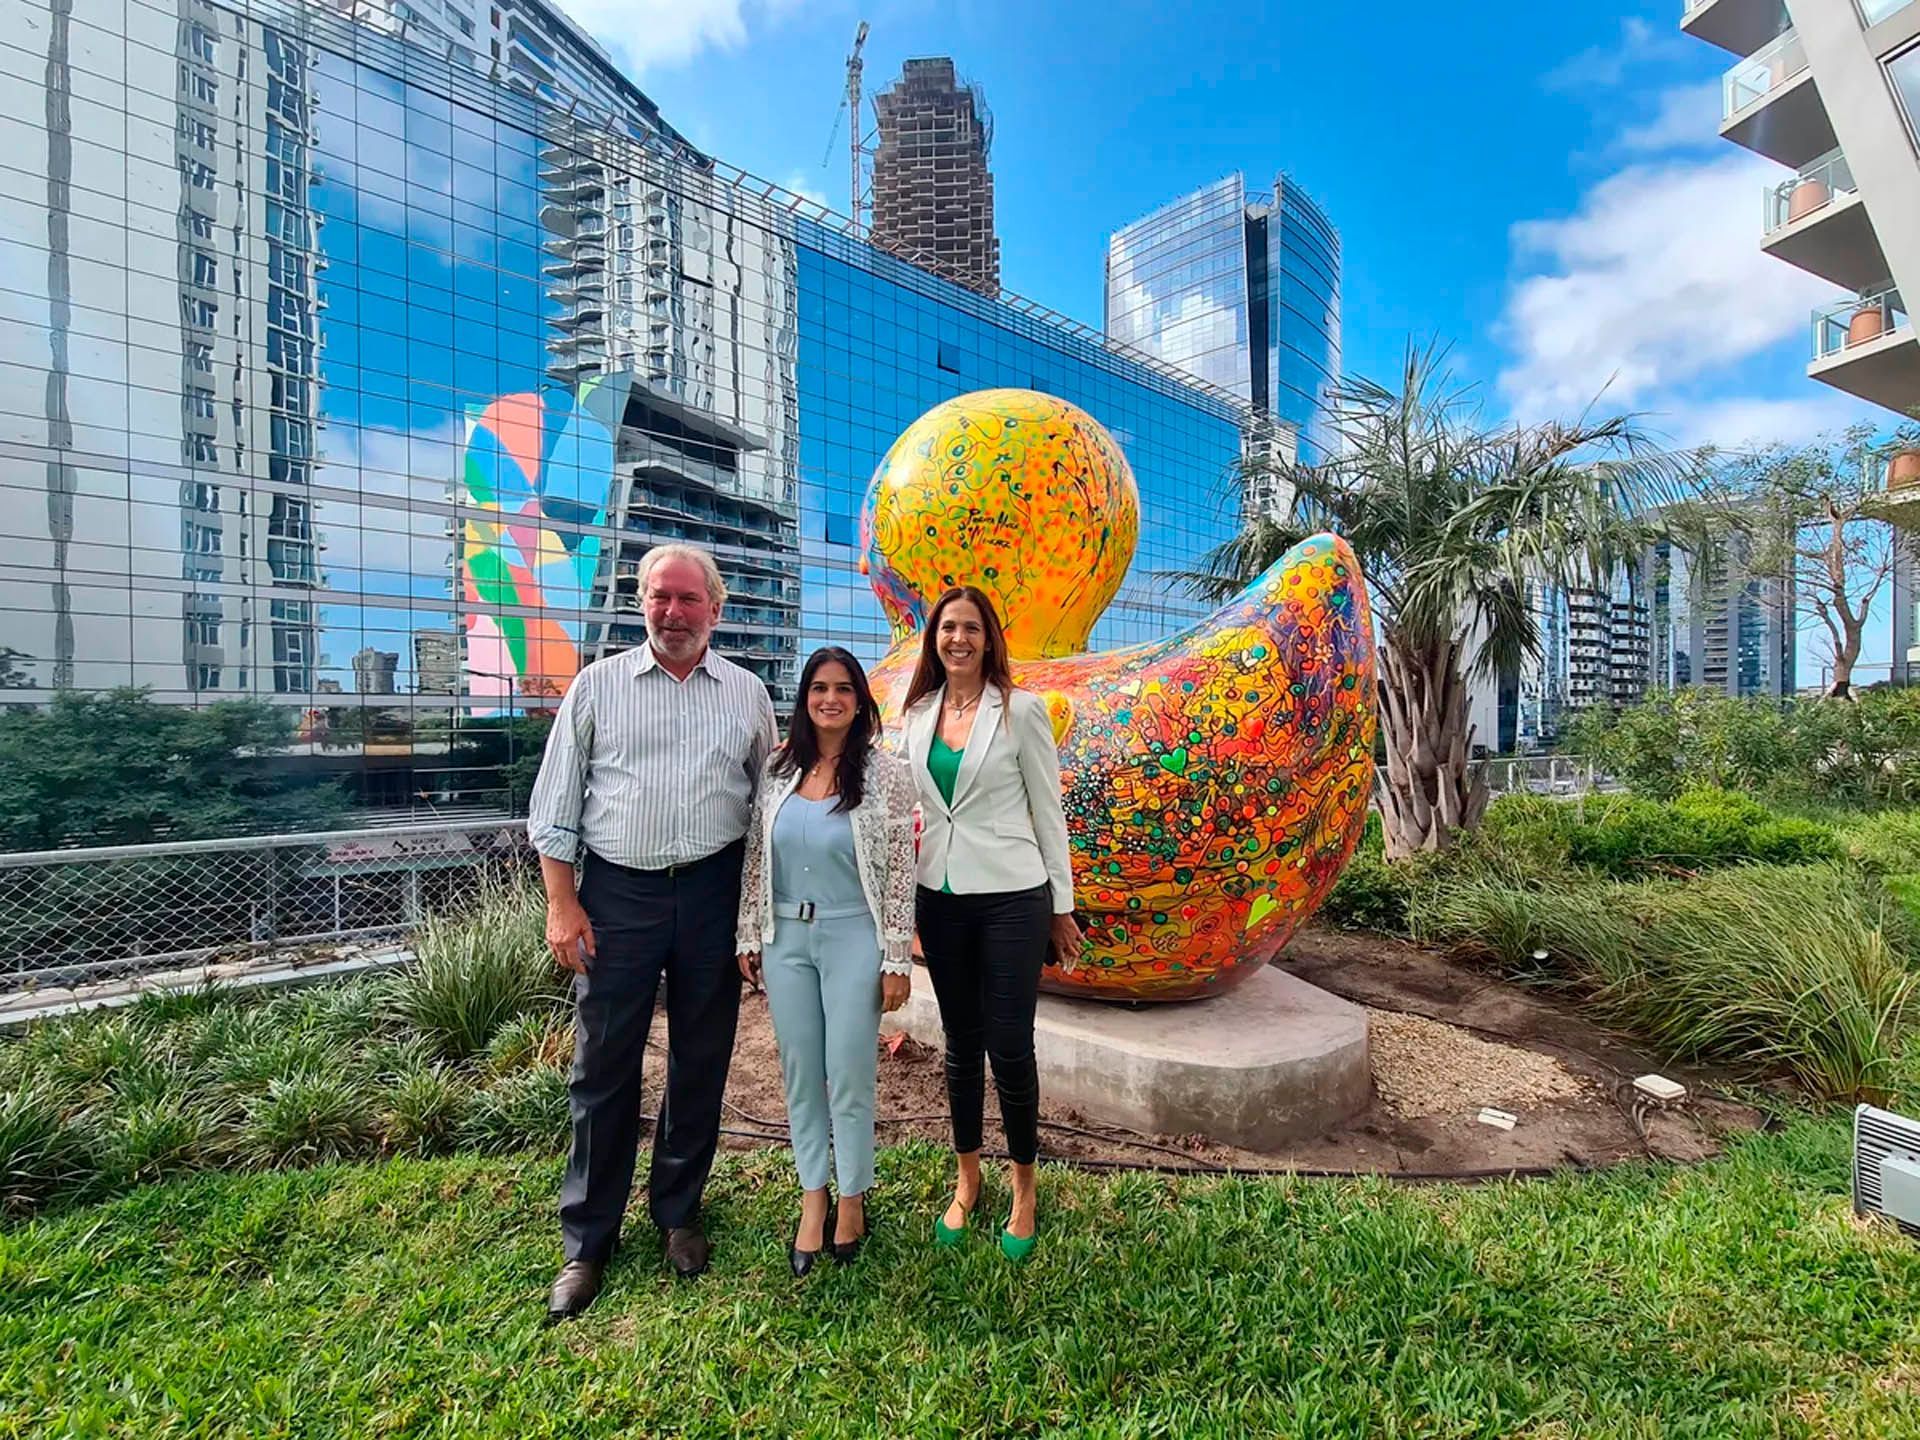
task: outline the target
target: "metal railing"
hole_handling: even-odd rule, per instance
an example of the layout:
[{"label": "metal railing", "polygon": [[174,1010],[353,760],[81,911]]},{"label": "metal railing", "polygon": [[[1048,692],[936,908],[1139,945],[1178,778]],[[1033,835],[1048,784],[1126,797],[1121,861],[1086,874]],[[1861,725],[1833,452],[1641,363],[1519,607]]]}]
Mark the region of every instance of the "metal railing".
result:
[{"label": "metal railing", "polygon": [[1753,55],[1730,68],[1723,79],[1723,120],[1729,120],[1743,110],[1759,102],[1808,69],[1809,63],[1803,44],[1795,31],[1789,29]]},{"label": "metal railing", "polygon": [[1878,339],[1908,324],[1909,319],[1898,290],[1889,289],[1874,295],[1842,301],[1815,311],[1813,317],[1813,348],[1815,361],[1825,359],[1849,349]]},{"label": "metal railing", "polygon": [[1591,757],[1560,755],[1530,755],[1490,758],[1468,763],[1485,774],[1490,793],[1495,796],[1525,794],[1556,796],[1577,796],[1622,788],[1613,778],[1599,770]]},{"label": "metal railing", "polygon": [[1840,150],[1836,149],[1802,169],[1798,175],[1766,189],[1765,197],[1764,233],[1768,236],[1789,225],[1825,209],[1840,195],[1857,193],[1858,188],[1848,163]]},{"label": "metal railing", "polygon": [[292,951],[326,944],[398,934],[430,913],[461,903],[485,880],[526,868],[531,862],[524,821],[495,820],[0,855],[0,991],[105,980],[241,955]]}]

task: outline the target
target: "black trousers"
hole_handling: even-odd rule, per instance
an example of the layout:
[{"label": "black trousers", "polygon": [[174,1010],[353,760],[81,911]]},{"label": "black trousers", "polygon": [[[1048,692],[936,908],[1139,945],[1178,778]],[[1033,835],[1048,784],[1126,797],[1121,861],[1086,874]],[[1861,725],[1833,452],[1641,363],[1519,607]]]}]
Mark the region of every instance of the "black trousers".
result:
[{"label": "black trousers", "polygon": [[665,1092],[654,1134],[649,1190],[651,1219],[666,1229],[694,1222],[717,1146],[723,1092],[733,1048],[742,983],[734,953],[744,845],[737,842],[713,855],[666,873],[629,870],[588,854],[579,895],[593,928],[598,952],[587,974],[575,977],[575,1055],[570,1084],[572,1142],[559,1207],[567,1258],[606,1261],[615,1247],[632,1187],[639,1138],[643,1057],[661,979],[667,984],[668,1058]]},{"label": "black trousers", "polygon": [[1024,891],[955,895],[920,887],[917,893],[917,927],[940,1011],[945,1038],[945,1068],[955,1150],[964,1154],[982,1148],[985,1058],[992,1066],[1009,1153],[1016,1163],[1030,1164],[1036,1160],[1039,1091],[1033,1039],[1038,980],[1049,949],[1052,908],[1048,884]]}]

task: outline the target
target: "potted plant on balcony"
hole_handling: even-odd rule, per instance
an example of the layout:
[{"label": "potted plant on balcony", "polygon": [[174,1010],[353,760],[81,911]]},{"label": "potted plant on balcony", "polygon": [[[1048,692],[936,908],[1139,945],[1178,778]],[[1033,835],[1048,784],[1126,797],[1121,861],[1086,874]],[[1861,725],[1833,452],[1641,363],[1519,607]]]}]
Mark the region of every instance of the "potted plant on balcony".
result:
[{"label": "potted plant on balcony", "polygon": [[1833,196],[1827,181],[1816,175],[1800,177],[1790,191],[1787,219],[1789,224],[1797,221],[1827,205]]},{"label": "potted plant on balcony", "polygon": [[1887,327],[1885,307],[1879,298],[1859,304],[1849,320],[1846,344],[1850,347],[1875,339],[1885,333]]},{"label": "potted plant on balcony", "polygon": [[1886,488],[1889,493],[1920,486],[1920,446],[1907,444],[1893,450],[1888,457],[1886,477]]}]

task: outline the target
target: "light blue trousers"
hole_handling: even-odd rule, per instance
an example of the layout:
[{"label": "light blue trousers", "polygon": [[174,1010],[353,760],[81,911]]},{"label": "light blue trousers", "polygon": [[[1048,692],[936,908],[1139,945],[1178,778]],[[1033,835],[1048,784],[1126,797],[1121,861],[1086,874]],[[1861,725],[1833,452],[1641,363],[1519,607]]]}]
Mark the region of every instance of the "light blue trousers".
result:
[{"label": "light blue trousers", "polygon": [[782,1066],[793,1151],[802,1189],[816,1190],[828,1184],[830,1140],[834,1173],[841,1194],[864,1194],[873,1181],[877,1038],[881,1008],[880,949],[870,911],[805,921],[777,917],[774,937],[763,956],[763,976]]}]

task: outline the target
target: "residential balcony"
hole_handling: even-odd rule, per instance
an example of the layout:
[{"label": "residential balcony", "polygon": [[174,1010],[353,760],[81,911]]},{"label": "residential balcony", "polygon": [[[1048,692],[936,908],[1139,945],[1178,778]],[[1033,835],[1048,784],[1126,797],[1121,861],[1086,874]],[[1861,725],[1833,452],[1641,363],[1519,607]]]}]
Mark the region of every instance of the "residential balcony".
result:
[{"label": "residential balcony", "polygon": [[1920,529],[1920,448],[1904,447],[1873,460],[1869,474],[1869,486],[1879,493],[1871,507],[1873,512],[1893,525],[1910,530]]},{"label": "residential balcony", "polygon": [[1682,30],[1693,37],[1718,46],[1740,56],[1752,55],[1779,34],[1784,22],[1780,0],[1683,0]]},{"label": "residential balcony", "polygon": [[1920,345],[1897,291],[1889,288],[1877,294],[1844,301],[1814,312],[1813,359],[1808,368],[1808,376],[1906,416],[1920,394]]},{"label": "residential balcony", "polygon": [[1787,30],[1752,56],[1730,68],[1724,76],[1722,137],[1797,170],[1838,147],[1837,139],[1812,75],[1806,51],[1796,32]]},{"label": "residential balcony", "polygon": [[1768,254],[1856,293],[1865,293],[1890,273],[1890,267],[1845,157],[1837,149],[1765,192],[1765,238],[1761,247]]}]

